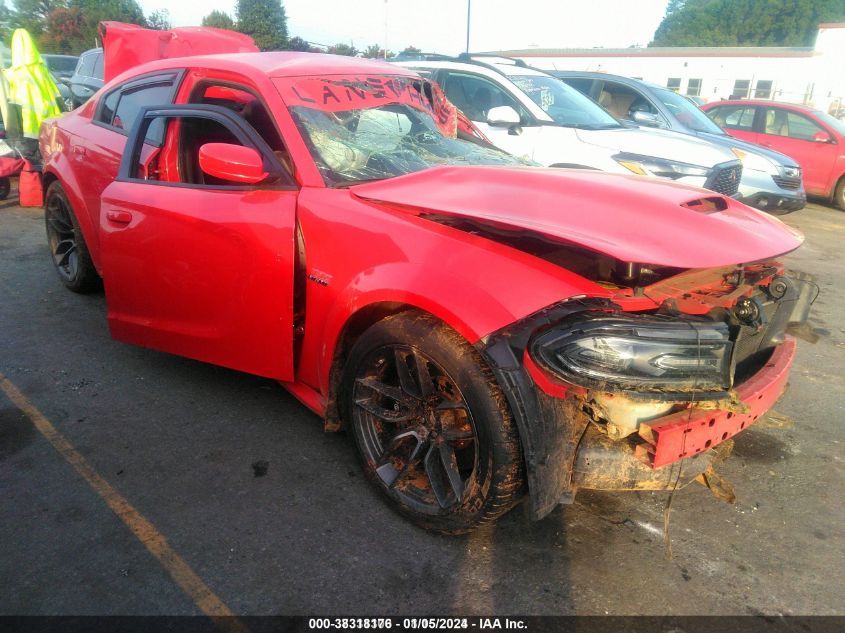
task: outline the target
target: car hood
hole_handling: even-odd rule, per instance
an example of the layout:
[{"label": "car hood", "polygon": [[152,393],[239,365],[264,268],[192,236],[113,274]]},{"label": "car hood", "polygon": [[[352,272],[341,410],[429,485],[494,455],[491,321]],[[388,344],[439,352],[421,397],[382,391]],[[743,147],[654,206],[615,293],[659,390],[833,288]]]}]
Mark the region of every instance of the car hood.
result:
[{"label": "car hood", "polygon": [[723,146],[728,148],[735,147],[743,151],[760,155],[772,161],[777,165],[793,167],[799,167],[798,163],[793,159],[786,155],[766,147],[727,135],[721,135],[704,132],[698,132],[697,137]]},{"label": "car hood", "polygon": [[582,142],[612,150],[634,154],[662,158],[674,161],[710,167],[727,161],[736,160],[736,156],[728,149],[691,136],[669,131],[651,129],[622,127],[600,130],[576,129],[576,134]]},{"label": "car hood", "polygon": [[[747,263],[771,258],[793,250],[803,242],[803,236],[780,221],[731,199],[706,191],[667,181],[581,170],[478,166],[435,167],[421,172],[351,187],[352,194],[362,199],[418,215],[442,215],[472,219],[516,230],[528,230],[554,240],[577,245],[629,262],[684,268],[703,268]],[[702,198],[714,201],[723,210],[703,211],[685,205]]]}]

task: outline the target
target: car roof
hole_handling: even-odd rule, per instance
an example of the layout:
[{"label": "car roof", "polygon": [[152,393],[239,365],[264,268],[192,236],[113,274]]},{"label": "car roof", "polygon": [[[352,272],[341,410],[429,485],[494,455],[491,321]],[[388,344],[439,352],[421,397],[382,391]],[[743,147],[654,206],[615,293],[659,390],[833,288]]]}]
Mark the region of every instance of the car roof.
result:
[{"label": "car roof", "polygon": [[409,68],[417,67],[424,68],[432,68],[464,70],[472,70],[477,71],[480,67],[506,77],[521,76],[550,76],[550,73],[526,65],[510,58],[492,55],[470,55],[468,60],[465,56],[451,57],[442,55],[430,54],[421,59],[396,59],[394,63]]},{"label": "car roof", "polygon": [[322,75],[366,74],[412,76],[418,76],[414,72],[396,65],[374,60],[328,54],[301,52],[253,52],[194,56],[153,61],[134,68],[115,78],[122,80],[136,75],[158,70],[189,67],[202,67],[223,70],[230,70],[248,74],[256,72],[271,77],[292,77]]},{"label": "car roof", "polygon": [[560,79],[571,78],[606,79],[646,87],[650,89],[658,89],[669,90],[667,87],[651,82],[631,77],[609,73],[594,71],[560,71],[556,70],[547,72]]}]

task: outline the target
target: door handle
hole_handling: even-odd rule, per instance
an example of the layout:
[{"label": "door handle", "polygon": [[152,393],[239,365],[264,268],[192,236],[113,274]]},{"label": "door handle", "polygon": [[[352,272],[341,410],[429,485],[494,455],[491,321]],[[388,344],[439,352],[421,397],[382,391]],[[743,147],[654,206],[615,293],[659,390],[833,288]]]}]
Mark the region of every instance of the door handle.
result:
[{"label": "door handle", "polygon": [[81,146],[73,146],[72,149],[72,153],[79,158],[84,158],[86,155],[86,148]]},{"label": "door handle", "polygon": [[106,218],[111,222],[118,224],[127,225],[131,222],[132,218],[131,212],[126,211],[122,211],[110,210],[106,212]]}]

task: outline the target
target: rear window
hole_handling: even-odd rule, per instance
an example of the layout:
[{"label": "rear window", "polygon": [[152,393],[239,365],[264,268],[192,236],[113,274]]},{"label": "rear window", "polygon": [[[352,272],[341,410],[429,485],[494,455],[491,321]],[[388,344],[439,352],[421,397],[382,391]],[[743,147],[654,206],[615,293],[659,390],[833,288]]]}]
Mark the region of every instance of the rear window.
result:
[{"label": "rear window", "polygon": [[46,64],[51,71],[62,73],[72,73],[75,69],[78,59],[74,57],[67,57],[45,56],[44,59]]},{"label": "rear window", "polygon": [[81,56],[80,60],[78,65],[77,74],[88,77],[92,75],[93,70],[94,66],[94,61],[95,53],[89,53]]}]

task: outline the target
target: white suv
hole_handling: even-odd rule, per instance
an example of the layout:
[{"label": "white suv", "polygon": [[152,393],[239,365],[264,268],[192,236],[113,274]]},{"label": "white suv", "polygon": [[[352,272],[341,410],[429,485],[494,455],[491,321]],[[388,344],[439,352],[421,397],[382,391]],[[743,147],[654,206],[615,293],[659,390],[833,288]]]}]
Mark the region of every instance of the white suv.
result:
[{"label": "white suv", "polygon": [[734,196],[738,190],[742,167],[736,156],[727,149],[708,142],[674,132],[626,126],[588,98],[558,79],[509,58],[462,55],[456,58],[434,55],[422,55],[420,60],[396,62],[438,82],[448,98],[498,147],[514,155],[526,157],[545,166],[587,168],[613,172],[664,177]]}]

